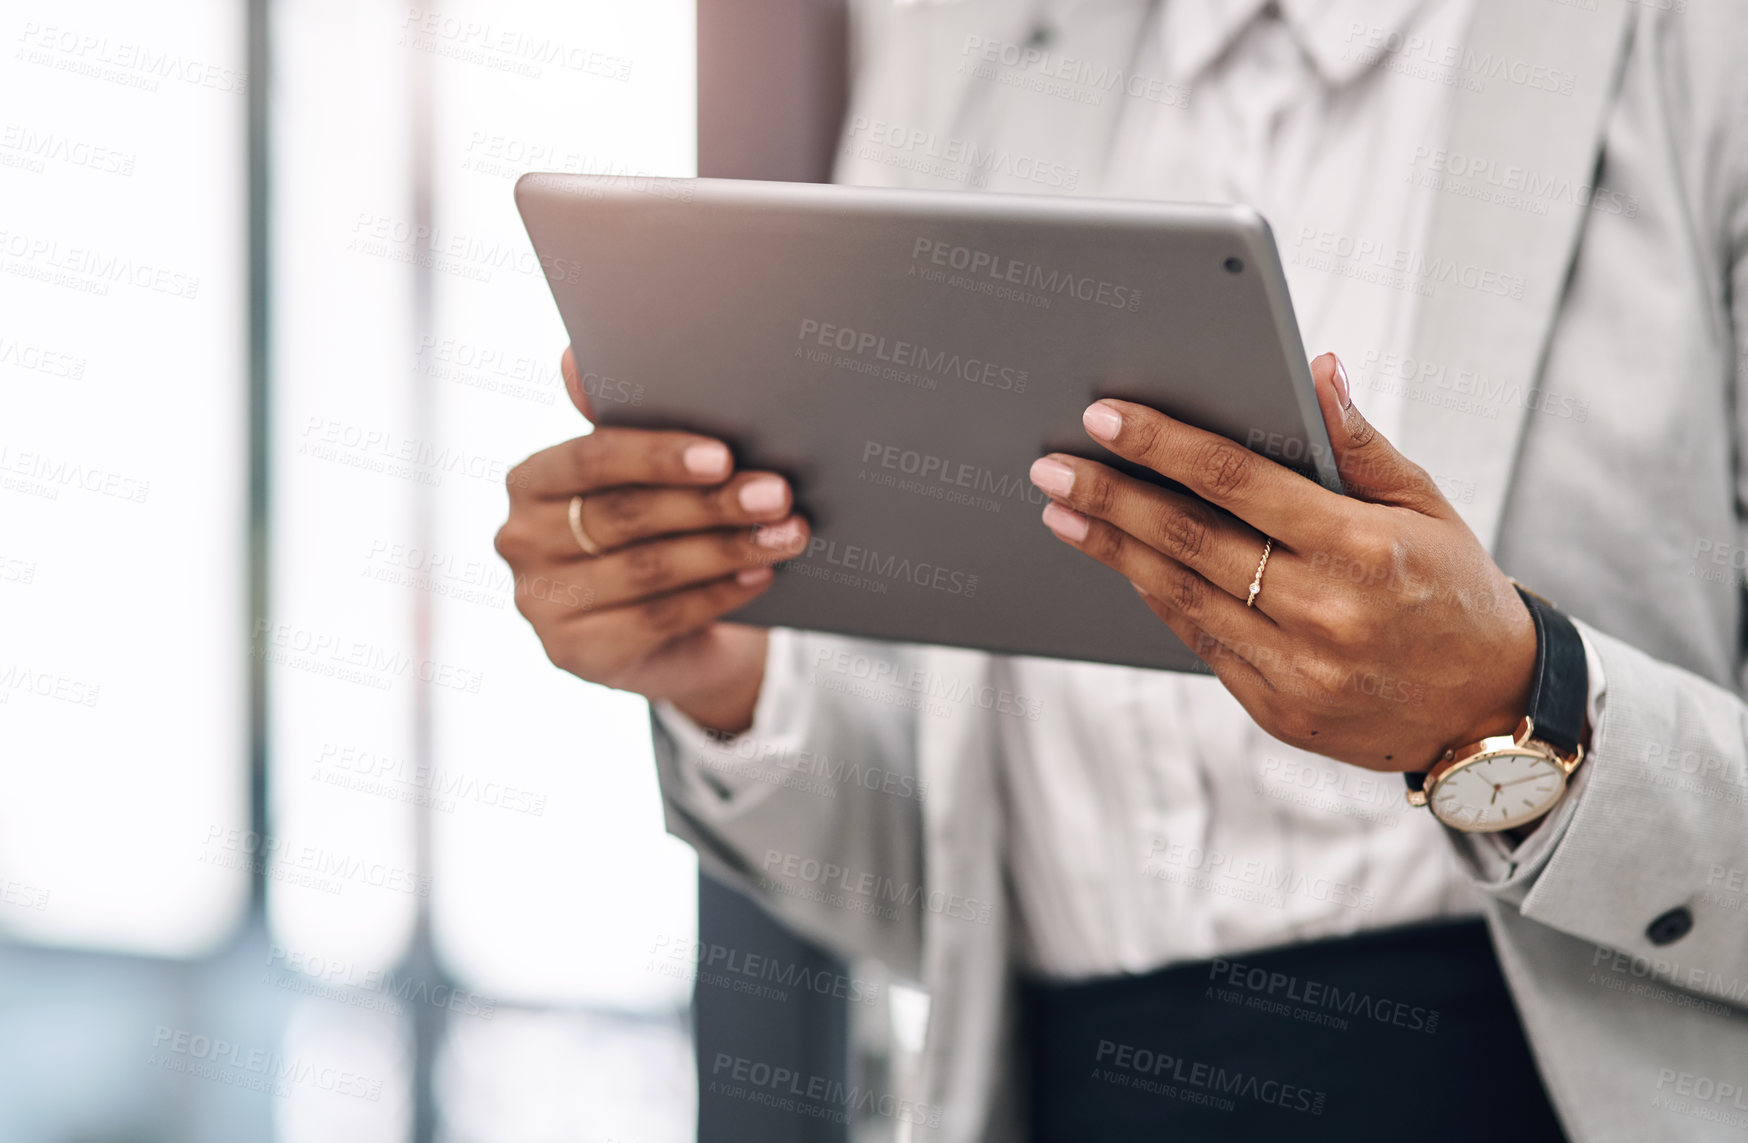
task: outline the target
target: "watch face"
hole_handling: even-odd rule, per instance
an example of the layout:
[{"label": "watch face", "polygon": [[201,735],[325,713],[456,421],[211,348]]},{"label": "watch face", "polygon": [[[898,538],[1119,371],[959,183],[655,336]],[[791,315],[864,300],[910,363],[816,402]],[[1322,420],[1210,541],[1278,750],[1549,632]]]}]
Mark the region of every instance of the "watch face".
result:
[{"label": "watch face", "polygon": [[1538,753],[1507,751],[1477,756],[1446,774],[1437,784],[1430,801],[1433,812],[1448,825],[1469,832],[1490,832],[1512,828],[1541,816],[1558,800],[1565,788],[1565,774],[1552,760]]}]

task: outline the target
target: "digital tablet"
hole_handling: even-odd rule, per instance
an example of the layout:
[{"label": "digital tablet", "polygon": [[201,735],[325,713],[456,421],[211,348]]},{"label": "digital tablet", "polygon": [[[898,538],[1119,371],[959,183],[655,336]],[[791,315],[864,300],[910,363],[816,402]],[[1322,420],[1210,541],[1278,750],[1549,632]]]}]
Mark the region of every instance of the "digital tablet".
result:
[{"label": "digital tablet", "polygon": [[1161,484],[1166,482],[1100,448],[1081,427],[1082,409],[1101,396],[1132,400],[1231,438],[1339,492],[1340,487],[1276,249],[1266,221],[1249,208],[725,180],[681,180],[531,173],[516,183],[515,198],[563,319],[599,425],[697,430],[728,442],[739,465],[786,475],[813,533],[804,553],[780,565],[772,587],[730,619],[874,638],[1175,670],[1205,669],[1118,574],[1057,540],[1038,518],[1047,499],[1027,478],[1032,461],[1050,450],[1098,459]]}]

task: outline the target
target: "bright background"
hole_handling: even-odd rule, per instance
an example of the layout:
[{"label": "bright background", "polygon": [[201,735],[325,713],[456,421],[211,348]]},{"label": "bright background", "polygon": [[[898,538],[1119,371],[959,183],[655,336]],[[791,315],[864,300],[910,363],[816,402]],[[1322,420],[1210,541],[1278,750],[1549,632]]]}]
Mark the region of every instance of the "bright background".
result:
[{"label": "bright background", "polygon": [[[643,703],[555,672],[511,602],[509,572],[492,550],[508,464],[584,429],[557,376],[564,333],[511,201],[513,177],[530,169],[689,175],[694,167],[694,32],[691,0],[475,0],[435,9],[377,0],[266,0],[270,68],[248,73],[248,0],[26,0],[0,15],[0,692],[0,1141],[35,1141],[674,1140],[691,1138],[696,1103],[687,1015],[690,981],[653,969],[652,949],[695,937],[697,872],[689,850],[663,833]],[[249,87],[268,84],[265,323],[250,342]],[[264,353],[251,417],[251,344]]]}]

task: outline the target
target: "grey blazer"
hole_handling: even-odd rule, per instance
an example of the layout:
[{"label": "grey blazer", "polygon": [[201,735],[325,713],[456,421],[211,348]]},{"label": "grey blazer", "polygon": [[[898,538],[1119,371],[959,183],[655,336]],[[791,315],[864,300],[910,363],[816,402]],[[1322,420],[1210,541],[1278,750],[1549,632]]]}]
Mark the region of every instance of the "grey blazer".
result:
[{"label": "grey blazer", "polygon": [[[1486,897],[1488,923],[1545,1081],[1571,1138],[1582,1143],[1748,1138],[1748,707],[1744,703],[1744,576],[1748,574],[1748,2],[1740,0],[1480,0],[1457,74],[1447,156],[1426,156],[1421,177],[1452,178],[1413,267],[1423,293],[1413,361],[1361,361],[1361,387],[1383,375],[1409,395],[1397,445],[1435,475],[1505,570],[1566,608],[1599,650],[1607,682],[1605,711],[1571,794],[1523,848],[1450,834],[1450,844]],[[829,798],[800,784],[760,783],[727,795],[700,777],[706,752],[656,717],[653,732],[670,830],[693,845],[709,870],[746,888],[795,929],[852,957],[876,956],[932,994],[916,1138],[964,1143],[1025,1138],[1013,1092],[1008,911],[1003,892],[1000,768],[990,714],[970,704],[943,718],[817,686],[805,711],[759,711],[760,723],[788,728],[760,751],[850,759],[910,778],[925,798],[846,782]],[[966,36],[1025,43],[1039,22],[1055,25],[1061,54],[1125,67],[1149,0],[866,0],[855,19],[855,88],[836,172],[841,182],[958,187],[859,140],[877,121],[1096,171],[1118,100],[1038,99],[1021,86],[964,73]],[[1004,659],[967,651],[870,644],[780,630],[770,651],[802,670],[841,646],[923,672],[930,686],[1001,685]],[[877,913],[845,909],[822,897],[781,855],[800,855],[921,889]],[[1428,1079],[1429,1115],[1469,1106]],[[995,169],[989,190],[1038,190],[1037,184]],[[1458,177],[1481,161],[1510,198],[1495,202],[1486,178]]]}]

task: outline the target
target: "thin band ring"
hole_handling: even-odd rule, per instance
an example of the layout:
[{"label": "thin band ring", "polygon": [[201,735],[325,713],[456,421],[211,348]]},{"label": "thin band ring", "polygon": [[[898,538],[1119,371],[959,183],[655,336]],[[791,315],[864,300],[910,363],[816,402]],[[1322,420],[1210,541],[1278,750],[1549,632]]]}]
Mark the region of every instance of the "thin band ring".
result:
[{"label": "thin band ring", "polygon": [[1248,592],[1246,603],[1247,608],[1254,607],[1255,601],[1261,591],[1263,577],[1272,549],[1272,538],[1265,537],[1265,545]]},{"label": "thin band ring", "polygon": [[569,503],[568,516],[570,531],[582,551],[591,558],[602,554],[602,549],[589,535],[583,526],[581,514],[584,500],[583,495],[575,495]]}]

